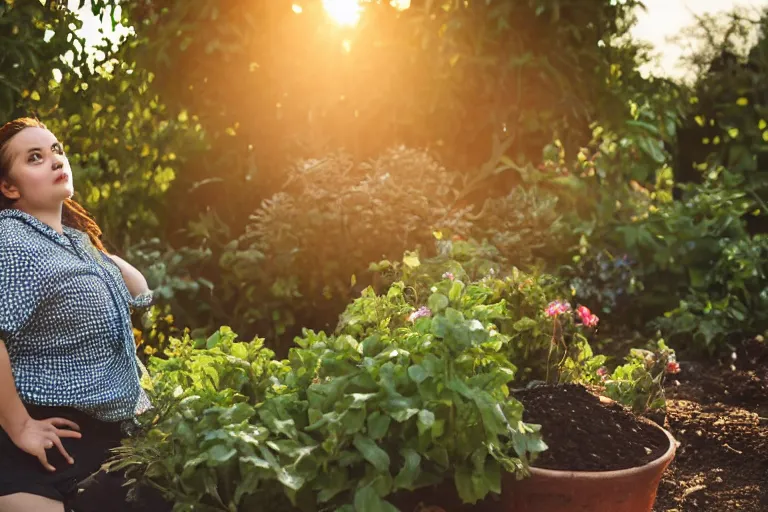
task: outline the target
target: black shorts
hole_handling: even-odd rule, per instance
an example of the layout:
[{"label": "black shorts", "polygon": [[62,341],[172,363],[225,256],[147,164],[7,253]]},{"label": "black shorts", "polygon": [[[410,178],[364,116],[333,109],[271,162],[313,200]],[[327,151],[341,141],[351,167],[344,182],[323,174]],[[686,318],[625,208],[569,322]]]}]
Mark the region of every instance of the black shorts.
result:
[{"label": "black shorts", "polygon": [[82,439],[62,438],[62,444],[75,461],[71,466],[56,447],[47,450],[48,462],[56,468],[56,472],[50,472],[43,467],[39,460],[16,447],[4,431],[0,428],[0,496],[18,493],[30,493],[63,502],[67,511],[82,512],[108,511],[112,512],[131,511],[163,512],[171,510],[172,505],[164,501],[155,490],[143,487],[130,502],[126,501],[128,488],[123,486],[125,479],[121,473],[107,473],[99,469],[110,456],[110,450],[120,445],[123,436],[119,424],[100,421],[78,410],[62,407],[46,407],[27,405],[27,409],[33,419],[44,419],[54,417],[66,418],[79,424]]}]

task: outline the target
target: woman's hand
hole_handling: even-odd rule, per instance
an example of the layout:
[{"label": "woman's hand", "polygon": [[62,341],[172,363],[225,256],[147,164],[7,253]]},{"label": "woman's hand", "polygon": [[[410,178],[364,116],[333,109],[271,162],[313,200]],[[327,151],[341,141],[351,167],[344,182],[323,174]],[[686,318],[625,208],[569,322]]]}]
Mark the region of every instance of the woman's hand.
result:
[{"label": "woman's hand", "polygon": [[[46,449],[50,449],[55,446],[69,463],[73,464],[74,460],[68,453],[61,443],[61,438],[74,438],[78,439],[82,437],[77,424],[69,420],[61,418],[51,418],[43,420],[37,420],[29,418],[14,431],[8,432],[8,436],[18,448],[31,455],[35,456],[49,472],[57,469],[47,461]],[[68,427],[64,429],[58,427]]]}]

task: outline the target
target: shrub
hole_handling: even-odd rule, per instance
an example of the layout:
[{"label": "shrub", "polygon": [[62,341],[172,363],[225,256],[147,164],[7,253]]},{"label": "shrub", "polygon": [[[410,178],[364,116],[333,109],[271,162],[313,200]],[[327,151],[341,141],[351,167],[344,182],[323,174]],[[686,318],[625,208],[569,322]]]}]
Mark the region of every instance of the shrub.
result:
[{"label": "shrub", "polygon": [[558,207],[558,197],[553,193],[534,186],[519,185],[505,196],[486,200],[480,213],[473,217],[472,237],[481,240],[486,240],[498,250],[511,265],[527,270],[543,263],[554,266],[567,255],[567,251],[576,241],[575,236],[568,229],[568,224],[564,222]]},{"label": "shrub", "polygon": [[632,314],[633,304],[642,288],[642,283],[637,280],[634,269],[636,263],[626,254],[616,255],[606,248],[591,248],[574,258],[572,265],[562,266],[559,273],[570,286],[574,299],[579,302],[592,305],[602,314],[609,315],[624,322],[623,326],[643,327],[642,323],[638,324],[632,320],[637,316]]},{"label": "shrub", "polygon": [[644,291],[633,300],[636,313],[642,315],[652,330],[661,329],[665,337],[677,345],[695,352],[713,353],[723,349],[728,339],[762,331],[768,319],[763,315],[768,297],[763,292],[764,287],[766,242],[764,236],[749,236],[743,217],[754,205],[745,192],[728,190],[709,182],[702,185],[687,185],[683,200],[650,204],[648,211],[616,229],[625,250],[636,263],[633,270]]},{"label": "shrub", "polygon": [[369,262],[389,257],[399,257],[406,249],[431,244],[433,230],[443,230],[447,233],[466,234],[470,226],[467,216],[468,210],[455,206],[457,176],[439,165],[425,152],[401,147],[389,151],[374,161],[358,164],[343,154],[332,155],[322,160],[304,160],[289,169],[284,189],[262,204],[252,217],[245,234],[224,250],[220,260],[222,269],[233,277],[224,279],[218,297],[231,306],[227,309],[239,312],[238,327],[247,333],[257,329],[271,338],[285,339],[299,325],[320,328],[332,327],[335,319],[352,297],[365,287]]}]

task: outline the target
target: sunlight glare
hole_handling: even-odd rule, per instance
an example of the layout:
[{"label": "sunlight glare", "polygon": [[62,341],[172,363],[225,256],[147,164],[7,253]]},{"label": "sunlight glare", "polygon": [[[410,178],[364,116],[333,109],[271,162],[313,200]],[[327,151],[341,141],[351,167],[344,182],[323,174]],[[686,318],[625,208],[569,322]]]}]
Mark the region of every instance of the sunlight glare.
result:
[{"label": "sunlight glare", "polygon": [[324,7],[328,15],[337,23],[341,25],[351,26],[357,24],[360,17],[361,7],[358,0],[323,0]]}]

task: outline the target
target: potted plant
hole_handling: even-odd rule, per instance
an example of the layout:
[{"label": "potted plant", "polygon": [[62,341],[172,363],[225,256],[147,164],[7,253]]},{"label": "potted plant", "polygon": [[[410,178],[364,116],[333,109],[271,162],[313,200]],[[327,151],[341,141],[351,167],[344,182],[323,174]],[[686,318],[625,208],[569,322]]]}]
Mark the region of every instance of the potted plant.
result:
[{"label": "potted plant", "polygon": [[[486,266],[485,277],[472,279],[460,294],[454,293],[451,301],[485,308],[496,327],[512,341],[500,349],[514,362],[534,366],[523,369],[528,379],[516,380],[517,385],[581,383],[589,386],[593,395],[583,390],[577,407],[575,399],[561,406],[574,414],[561,417],[556,407],[547,415],[530,415],[538,406],[556,405],[558,393],[570,394],[569,388],[560,386],[545,388],[529,393],[554,392],[553,396],[537,396],[531,404],[524,400],[526,422],[540,424],[549,449],[532,463],[530,477],[522,480],[513,475],[504,478],[504,488],[498,501],[485,503],[483,510],[498,510],[508,512],[566,512],[604,510],[619,512],[650,512],[661,475],[674,457],[676,442],[668,432],[640,416],[649,416],[662,424],[665,405],[663,389],[665,375],[680,371],[673,352],[661,339],[654,350],[632,349],[625,363],[609,372],[605,366],[607,357],[593,354],[587,338],[598,325],[599,318],[583,305],[573,306],[562,300],[550,300],[559,289],[551,276],[525,274],[515,269],[503,276],[492,266]],[[430,289],[433,294],[453,290],[467,275],[455,261],[443,257],[427,261],[423,267],[411,265],[403,270],[409,284],[423,293],[430,274],[434,277],[441,267],[452,269],[441,277],[452,282],[448,285],[442,283]],[[587,450],[592,445],[615,449],[620,459],[594,468],[577,464],[578,449],[587,448],[586,458],[605,456]],[[552,468],[546,466],[546,460],[557,452],[561,457]],[[622,425],[631,435],[624,431],[612,432],[603,428],[608,425]],[[558,426],[571,425],[571,429],[558,438]],[[438,496],[430,496],[431,503],[446,505]],[[644,441],[652,440],[652,447],[635,445]],[[628,452],[633,446],[636,450],[634,459]],[[544,378],[538,382],[530,379],[537,376]],[[615,489],[616,493],[606,493],[606,488]]]},{"label": "potted plant", "polygon": [[509,512],[582,512],[602,510],[614,512],[651,512],[661,476],[674,457],[676,442],[669,432],[650,421],[637,417],[613,401],[601,400],[582,387],[567,386],[545,386],[522,391],[516,395],[526,406],[526,420],[540,422],[549,449],[530,469],[530,477],[522,481],[511,478],[505,479],[500,511]]}]

